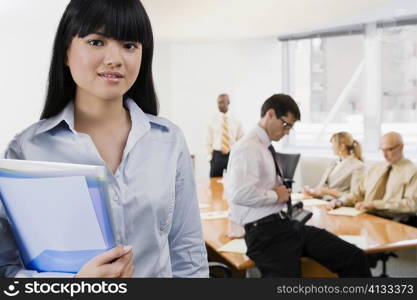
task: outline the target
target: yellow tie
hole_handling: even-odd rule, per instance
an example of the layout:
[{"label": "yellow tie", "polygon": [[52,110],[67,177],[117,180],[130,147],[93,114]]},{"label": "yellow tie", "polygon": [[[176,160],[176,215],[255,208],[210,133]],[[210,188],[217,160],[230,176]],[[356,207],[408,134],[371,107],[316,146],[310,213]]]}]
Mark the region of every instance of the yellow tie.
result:
[{"label": "yellow tie", "polygon": [[221,147],[221,152],[224,154],[226,154],[230,152],[230,140],[228,123],[226,115],[224,113],[223,118],[222,128]]},{"label": "yellow tie", "polygon": [[386,171],[381,177],[377,185],[376,191],[375,193],[374,200],[382,200],[384,197],[386,191],[386,187],[390,173],[391,169],[392,171],[392,166],[389,166]]}]

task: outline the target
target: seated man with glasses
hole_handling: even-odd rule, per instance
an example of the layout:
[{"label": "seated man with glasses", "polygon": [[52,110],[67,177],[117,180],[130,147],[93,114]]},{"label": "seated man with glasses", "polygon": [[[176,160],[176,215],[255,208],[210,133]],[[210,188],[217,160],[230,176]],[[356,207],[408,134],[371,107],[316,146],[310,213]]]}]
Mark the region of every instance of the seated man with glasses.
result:
[{"label": "seated man with glasses", "polygon": [[417,213],[417,166],[409,160],[404,158],[403,151],[404,146],[402,138],[400,134],[395,132],[390,132],[381,137],[380,148],[384,155],[385,161],[376,164],[370,168],[354,191],[347,195],[343,196],[338,200],[334,200],[329,204],[330,208],[342,206],[353,206],[358,209],[367,211],[378,215],[407,223],[407,224],[417,226],[415,214]]}]

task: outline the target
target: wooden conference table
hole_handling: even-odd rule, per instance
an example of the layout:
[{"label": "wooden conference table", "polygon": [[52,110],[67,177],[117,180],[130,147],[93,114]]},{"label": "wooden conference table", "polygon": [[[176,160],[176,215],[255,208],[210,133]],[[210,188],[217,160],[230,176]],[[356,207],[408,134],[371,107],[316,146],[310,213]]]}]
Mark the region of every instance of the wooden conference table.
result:
[{"label": "wooden conference table", "polygon": [[[325,206],[313,206],[309,208],[313,213],[313,217],[309,220],[307,224],[326,229],[336,235],[353,235],[365,237],[367,247],[363,250],[368,253],[372,253],[386,251],[392,251],[405,248],[417,247],[417,228],[405,225],[369,214],[364,213],[354,217],[348,216],[339,216],[327,214]],[[245,255],[236,253],[222,252],[216,251],[222,246],[230,241],[228,235],[230,223],[228,218],[219,218],[221,219],[202,220],[203,230],[206,245],[210,256],[217,260],[227,264],[234,271],[234,275],[239,276],[245,276],[245,270],[255,267],[254,263]],[[197,189],[199,202],[211,205],[207,208],[201,208],[201,212],[218,211],[223,211],[228,209],[227,201],[223,199],[223,184],[220,182],[221,178],[205,179],[197,180]],[[302,272],[305,277],[319,277],[336,276],[313,260],[302,258]]]}]

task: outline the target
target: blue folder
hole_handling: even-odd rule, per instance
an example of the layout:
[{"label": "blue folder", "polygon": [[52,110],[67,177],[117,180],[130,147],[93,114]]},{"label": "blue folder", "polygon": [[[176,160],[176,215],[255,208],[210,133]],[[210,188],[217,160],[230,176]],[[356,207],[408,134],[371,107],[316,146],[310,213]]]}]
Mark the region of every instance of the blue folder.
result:
[{"label": "blue folder", "polygon": [[[54,272],[77,273],[85,263],[102,252],[115,247],[115,243],[110,218],[108,211],[108,199],[107,184],[106,179],[89,176],[85,176],[86,181],[89,193],[106,248],[104,249],[95,249],[75,251],[59,251],[51,249],[46,249],[36,257],[30,257],[18,228],[15,223],[13,217],[10,213],[8,200],[3,197],[0,189],[0,199],[2,202],[9,220],[13,232],[18,245],[22,260],[26,268],[42,272]],[[32,174],[29,175],[22,172],[18,172],[2,169],[0,169],[0,177],[33,179],[38,178],[47,178],[48,176]]]}]

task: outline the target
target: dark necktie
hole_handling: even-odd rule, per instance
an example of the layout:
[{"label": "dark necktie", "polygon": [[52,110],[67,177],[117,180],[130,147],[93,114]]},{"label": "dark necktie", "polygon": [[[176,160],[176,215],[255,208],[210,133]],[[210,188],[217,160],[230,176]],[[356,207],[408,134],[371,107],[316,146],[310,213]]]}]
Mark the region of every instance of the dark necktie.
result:
[{"label": "dark necktie", "polygon": [[[276,152],[273,146],[271,144],[268,148],[272,155],[275,167],[276,173],[281,179],[281,182],[284,183],[285,181],[285,180],[280,171],[276,157]],[[287,204],[287,213],[291,219],[292,213],[292,211],[291,196],[286,204]],[[288,189],[288,186],[287,187]]]}]

